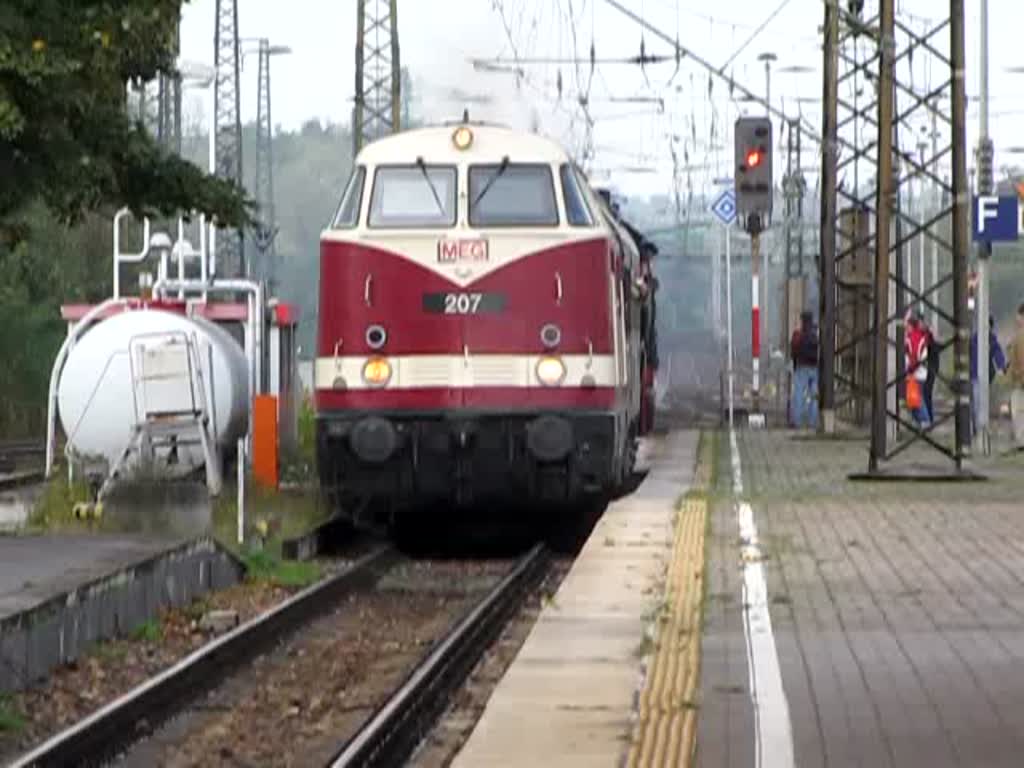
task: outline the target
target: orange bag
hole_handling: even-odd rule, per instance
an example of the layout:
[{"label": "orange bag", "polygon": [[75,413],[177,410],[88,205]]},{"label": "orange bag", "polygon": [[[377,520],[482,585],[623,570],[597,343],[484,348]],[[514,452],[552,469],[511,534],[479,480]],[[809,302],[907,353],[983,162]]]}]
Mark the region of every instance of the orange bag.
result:
[{"label": "orange bag", "polygon": [[906,399],[907,407],[911,410],[915,410],[921,407],[922,403],[922,395],[920,383],[913,375],[907,377],[906,384]]}]

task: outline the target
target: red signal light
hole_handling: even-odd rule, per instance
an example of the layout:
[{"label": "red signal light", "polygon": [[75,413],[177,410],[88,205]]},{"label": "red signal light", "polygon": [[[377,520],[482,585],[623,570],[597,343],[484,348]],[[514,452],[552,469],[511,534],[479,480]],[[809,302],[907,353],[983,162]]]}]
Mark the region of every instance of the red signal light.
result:
[{"label": "red signal light", "polygon": [[748,168],[753,168],[759,166],[762,160],[762,153],[758,150],[749,150],[746,156],[746,164]]}]

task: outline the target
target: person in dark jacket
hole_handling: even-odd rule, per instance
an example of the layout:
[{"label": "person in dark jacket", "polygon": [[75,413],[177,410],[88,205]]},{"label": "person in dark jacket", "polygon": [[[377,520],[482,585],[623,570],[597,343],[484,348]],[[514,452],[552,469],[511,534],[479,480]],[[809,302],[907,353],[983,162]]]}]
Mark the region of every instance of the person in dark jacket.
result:
[{"label": "person in dark jacket", "polygon": [[[980,384],[978,372],[978,335],[976,329],[972,334],[970,341],[970,376],[972,385],[971,412],[971,430],[972,436],[976,433],[977,427],[978,405],[980,401]],[[995,331],[994,317],[989,315],[989,385],[993,382],[998,372],[1007,372],[1006,358]]]},{"label": "person in dark jacket", "polygon": [[794,332],[791,338],[791,357],[794,369],[791,414],[794,426],[798,428],[802,426],[816,428],[818,420],[817,385],[819,342],[817,331],[813,324],[813,317],[810,311],[803,311],[801,315],[801,327]]}]

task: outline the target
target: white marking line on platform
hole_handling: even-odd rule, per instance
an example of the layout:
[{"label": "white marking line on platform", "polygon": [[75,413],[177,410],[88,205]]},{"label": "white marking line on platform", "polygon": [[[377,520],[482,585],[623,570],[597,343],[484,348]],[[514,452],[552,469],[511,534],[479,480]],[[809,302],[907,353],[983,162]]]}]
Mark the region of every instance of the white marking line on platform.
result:
[{"label": "white marking line on platform", "polygon": [[[753,509],[748,502],[737,498],[736,507],[742,545],[741,551],[743,566],[743,618],[748,660],[749,682],[756,729],[756,766],[775,766],[790,768],[795,765],[792,729],[770,617],[767,588]],[[734,492],[738,498],[743,492],[741,462],[735,432],[730,430],[730,439]]]}]

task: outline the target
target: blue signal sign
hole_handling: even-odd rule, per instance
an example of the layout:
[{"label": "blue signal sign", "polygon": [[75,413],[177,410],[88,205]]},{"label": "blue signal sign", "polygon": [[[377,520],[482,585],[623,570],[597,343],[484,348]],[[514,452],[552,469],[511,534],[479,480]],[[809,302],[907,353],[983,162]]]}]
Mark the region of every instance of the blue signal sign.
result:
[{"label": "blue signal sign", "polygon": [[1016,241],[1022,232],[1022,211],[1020,202],[1016,196],[974,196],[972,207],[972,234],[974,242],[1003,242]]},{"label": "blue signal sign", "polygon": [[732,189],[726,189],[716,198],[711,207],[711,212],[724,224],[729,227],[736,218],[737,214],[736,198]]}]

